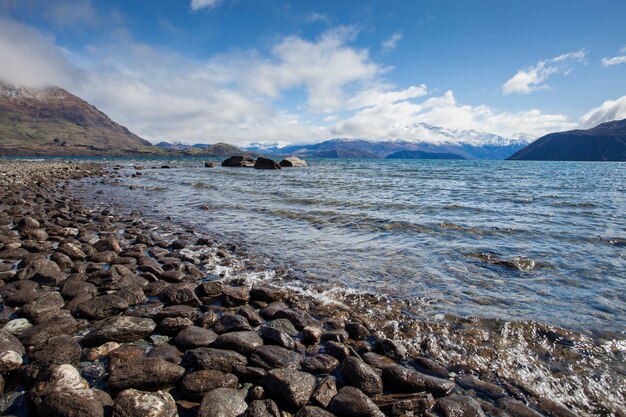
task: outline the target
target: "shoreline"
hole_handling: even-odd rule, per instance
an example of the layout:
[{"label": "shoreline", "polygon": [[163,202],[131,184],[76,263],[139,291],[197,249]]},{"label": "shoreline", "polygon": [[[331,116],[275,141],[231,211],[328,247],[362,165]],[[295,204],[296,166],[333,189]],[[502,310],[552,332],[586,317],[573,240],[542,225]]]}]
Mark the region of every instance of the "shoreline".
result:
[{"label": "shoreline", "polygon": [[[340,416],[360,406],[365,415],[380,415],[377,404],[390,416],[416,410],[418,415],[449,415],[455,407],[474,415],[489,414],[572,416],[568,408],[512,382],[485,374],[478,379],[474,367],[439,363],[432,355],[416,356],[451,346],[440,346],[437,339],[411,347],[390,338],[415,335],[424,328],[384,329],[369,317],[322,303],[304,295],[263,284],[250,288],[237,281],[237,260],[230,247],[171,225],[167,227],[136,215],[132,216],[95,208],[90,202],[71,199],[72,185],[59,183],[86,177],[111,176],[105,165],[84,163],[1,161],[3,204],[0,254],[10,251],[12,269],[1,271],[4,284],[0,288],[5,304],[3,326],[13,315],[22,316],[9,327],[18,340],[4,334],[0,363],[4,368],[6,392],[21,384],[27,393],[19,406],[45,413],[45,409],[79,404],[95,412],[119,411],[138,398],[157,402],[163,415],[201,415],[214,415],[209,404],[227,397],[239,407],[231,415],[274,415],[277,408],[302,416],[325,416],[324,408]],[[205,276],[226,269],[233,272],[235,282],[221,283]],[[575,338],[572,331],[551,336],[567,350]],[[619,404],[597,404],[595,412],[619,415]],[[214,348],[232,351],[226,363],[216,364]],[[465,319],[466,336],[480,319]],[[174,387],[171,393],[139,393],[131,389],[149,392]],[[171,235],[154,235],[157,228],[170,228]],[[388,315],[401,317],[401,307]],[[475,341],[480,342],[485,335],[476,334]],[[246,393],[239,388],[251,383]],[[444,333],[450,329],[430,329]],[[579,410],[582,416],[592,410]]]}]

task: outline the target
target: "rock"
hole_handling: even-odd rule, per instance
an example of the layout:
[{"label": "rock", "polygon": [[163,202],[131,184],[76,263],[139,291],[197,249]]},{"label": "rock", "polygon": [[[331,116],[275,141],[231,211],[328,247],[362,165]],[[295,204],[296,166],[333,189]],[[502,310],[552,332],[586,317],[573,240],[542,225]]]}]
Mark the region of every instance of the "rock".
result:
[{"label": "rock", "polygon": [[182,361],[183,353],[174,346],[167,343],[161,343],[151,350],[147,357],[155,357],[163,359],[175,364],[180,364]]},{"label": "rock", "polygon": [[312,399],[319,404],[326,408],[332,399],[337,393],[336,381],[333,376],[328,376],[322,379],[315,389],[312,395]]},{"label": "rock", "polygon": [[118,254],[122,252],[122,249],[118,241],[113,238],[109,237],[107,238],[101,239],[93,244],[93,248],[97,251],[112,251]]},{"label": "rock", "polygon": [[454,395],[441,398],[436,401],[436,408],[442,412],[445,417],[485,417],[485,414],[476,400],[468,396]]},{"label": "rock", "polygon": [[231,332],[236,331],[248,331],[252,330],[252,329],[247,319],[242,316],[233,314],[225,314],[213,325],[213,329],[219,334]]},{"label": "rock", "polygon": [[112,370],[122,364],[136,361],[145,358],[145,350],[139,347],[131,345],[121,345],[120,347],[110,352],[109,357],[109,369]]},{"label": "rock", "polygon": [[233,373],[233,367],[237,365],[247,365],[247,361],[246,357],[234,351],[210,348],[198,348],[196,349],[190,350],[185,353],[185,359],[195,367],[197,368],[211,370],[218,370],[227,373]]},{"label": "rock", "polygon": [[339,365],[339,361],[332,356],[325,354],[318,354],[313,356],[305,358],[302,364],[302,368],[309,372],[313,373],[332,374]]},{"label": "rock", "polygon": [[41,344],[53,336],[64,334],[73,334],[79,326],[78,322],[71,316],[62,316],[49,319],[23,331],[18,336],[24,346],[32,346]]},{"label": "rock", "polygon": [[276,162],[270,159],[262,157],[258,157],[254,165],[255,170],[256,169],[269,170],[276,170],[281,169],[281,165]]},{"label": "rock", "polygon": [[378,369],[382,369],[388,366],[396,365],[396,362],[386,356],[378,354],[372,352],[368,352],[362,355],[365,362],[371,366]]},{"label": "rock", "polygon": [[428,374],[442,378],[447,378],[449,373],[447,368],[431,359],[422,357],[417,357],[412,361],[412,365],[419,371]]},{"label": "rock", "polygon": [[256,400],[251,403],[243,416],[244,417],[281,417],[280,411],[278,407],[274,401],[270,399],[264,400]]},{"label": "rock", "polygon": [[269,326],[278,329],[292,337],[298,335],[299,333],[298,331],[289,320],[285,319],[275,319],[269,323]]},{"label": "rock", "polygon": [[199,285],[198,290],[200,296],[209,297],[215,298],[221,296],[222,292],[223,284],[218,281],[207,281],[209,282],[204,282]]},{"label": "rock", "polygon": [[237,314],[241,316],[246,318],[251,325],[257,326],[263,323],[264,321],[256,311],[253,307],[247,304],[237,309]]},{"label": "rock", "polygon": [[369,336],[369,332],[365,326],[360,323],[356,322],[348,322],[345,324],[345,328],[349,335],[349,337],[355,340],[365,340]]},{"label": "rock", "polygon": [[223,349],[232,350],[246,355],[252,353],[258,347],[263,345],[263,340],[255,331],[241,331],[239,332],[231,332],[220,335],[213,343],[214,347]]},{"label": "rock", "polygon": [[384,417],[384,415],[372,400],[357,388],[346,386],[341,389],[329,404],[328,408],[330,412],[340,417]]},{"label": "rock", "polygon": [[295,346],[294,340],[287,334],[281,330],[273,327],[267,326],[263,326],[260,330],[260,334],[266,344],[277,345],[290,350],[293,350]]},{"label": "rock", "polygon": [[457,376],[456,381],[458,385],[465,389],[469,390],[473,390],[480,394],[482,394],[493,399],[498,399],[507,396],[506,391],[502,388],[496,385],[482,381],[476,377],[470,374],[465,374]]},{"label": "rock", "polygon": [[211,168],[215,167],[215,163],[211,162],[205,162],[204,165],[205,168]]},{"label": "rock", "polygon": [[270,286],[264,285],[254,285],[250,290],[250,296],[252,300],[263,301],[269,303],[282,300],[285,296],[285,293],[282,289]]},{"label": "rock", "polygon": [[571,411],[563,405],[557,402],[547,398],[541,398],[536,401],[534,405],[545,414],[551,417],[577,417],[577,414]]},{"label": "rock", "polygon": [[307,167],[307,163],[303,160],[297,157],[293,156],[289,157],[287,157],[280,162],[280,166],[283,167]]},{"label": "rock", "polygon": [[302,310],[297,309],[293,308],[289,308],[284,310],[279,310],[274,314],[273,318],[285,318],[289,320],[296,328],[301,329],[307,326],[320,327],[320,323],[315,319],[308,313]]},{"label": "rock", "polygon": [[32,324],[25,318],[17,318],[19,319],[14,319],[7,322],[1,329],[15,335],[21,333],[25,330],[32,327]]},{"label": "rock", "polygon": [[80,245],[72,243],[63,243],[58,247],[58,252],[67,256],[73,261],[80,261],[84,260],[87,256],[82,249]]},{"label": "rock", "polygon": [[245,402],[246,392],[245,390],[239,390],[231,388],[218,388],[208,392],[203,398],[198,413],[198,417],[238,417],[246,411],[247,407],[247,403]]},{"label": "rock", "polygon": [[250,363],[265,369],[285,368],[294,369],[299,369],[301,364],[304,359],[302,355],[296,352],[288,350],[278,346],[272,345],[266,345],[256,348],[255,350],[250,356]]},{"label": "rock", "polygon": [[238,377],[240,381],[244,382],[257,383],[267,373],[265,369],[256,367],[239,365],[235,365],[233,368],[233,373]]},{"label": "rock", "polygon": [[59,310],[65,305],[62,295],[55,291],[47,291],[39,294],[35,299],[24,305],[20,311],[21,315],[32,320]]},{"label": "rock", "polygon": [[118,316],[106,320],[86,334],[81,341],[85,346],[96,346],[108,342],[116,342],[123,343],[135,341],[147,337],[155,330],[156,324],[153,320],[146,318],[123,316]]},{"label": "rock", "polygon": [[315,345],[320,342],[322,334],[322,329],[318,327],[311,327],[307,326],[302,330],[301,337],[302,342],[306,345]]},{"label": "rock", "polygon": [[85,359],[89,361],[103,360],[103,359],[108,357],[108,356],[113,350],[118,349],[121,345],[115,342],[108,342],[96,347],[88,350],[85,355]]},{"label": "rock", "polygon": [[30,280],[45,285],[56,286],[64,280],[66,276],[58,265],[53,261],[46,259],[36,259],[28,264],[18,275],[19,280]]},{"label": "rock", "polygon": [[512,417],[543,417],[541,414],[527,406],[522,402],[509,397],[505,397],[498,400],[496,404],[499,408],[505,411]]},{"label": "rock", "polygon": [[254,167],[255,163],[251,157],[245,156],[232,156],[222,162],[221,165],[223,167],[244,167],[249,168]]},{"label": "rock", "polygon": [[400,361],[406,359],[407,354],[406,350],[399,342],[389,339],[384,339],[378,341],[375,345],[375,350],[379,353],[384,355],[396,361]]},{"label": "rock", "polygon": [[[269,304],[265,307],[259,312],[262,317],[268,320],[274,320],[275,316],[278,311],[284,310],[290,308],[286,304],[280,301],[276,301]],[[278,318],[280,317],[275,317]]]},{"label": "rock", "polygon": [[150,392],[146,392],[133,389],[127,389],[118,394],[114,404],[112,417],[178,417],[176,404],[172,396],[168,393],[162,391]]},{"label": "rock", "polygon": [[200,400],[206,393],[215,389],[224,387],[229,388],[237,388],[239,382],[237,377],[230,373],[225,373],[215,370],[202,370],[186,374],[180,385],[180,390],[185,397],[191,400]]},{"label": "rock", "polygon": [[377,396],[373,398],[374,402],[385,415],[390,416],[425,415],[424,413],[432,408],[435,402],[431,394],[427,393],[415,393],[413,394],[392,394]]},{"label": "rock", "polygon": [[158,331],[166,335],[175,335],[186,328],[193,326],[193,321],[187,318],[181,317],[172,317],[170,318],[166,318],[161,321],[158,326]]},{"label": "rock", "polygon": [[66,272],[73,268],[75,264],[71,259],[71,258],[66,255],[59,252],[54,252],[51,257],[50,260],[56,263],[62,270]]},{"label": "rock", "polygon": [[207,347],[213,343],[219,336],[211,330],[196,326],[190,326],[180,331],[173,341],[184,350],[197,348],[200,347]]},{"label": "rock", "polygon": [[325,341],[332,341],[342,343],[346,341],[349,337],[348,332],[343,329],[334,329],[332,330],[327,330],[322,332],[321,339]]},{"label": "rock", "polygon": [[19,368],[23,365],[23,360],[22,355],[15,351],[11,350],[0,351],[0,372],[8,372],[13,371]]},{"label": "rock", "polygon": [[442,396],[446,395],[455,387],[454,383],[448,380],[435,377],[423,374],[398,365],[386,367],[382,371],[382,377],[385,389],[397,392],[403,392],[408,393],[425,391],[437,396]]},{"label": "rock", "polygon": [[31,350],[29,354],[30,362],[33,363],[51,365],[59,365],[69,363],[76,363],[80,360],[81,352],[81,346],[72,337],[65,335],[59,335],[51,338]]},{"label": "rock", "polygon": [[342,374],[346,384],[358,388],[368,396],[372,396],[381,394],[383,390],[383,383],[381,377],[374,369],[358,358],[354,357],[347,357],[342,363]]},{"label": "rock", "polygon": [[340,343],[333,341],[327,341],[324,346],[324,350],[330,355],[340,360],[342,360],[350,356],[350,350],[344,345]]},{"label": "rock", "polygon": [[41,417],[104,417],[104,408],[102,403],[96,398],[91,390],[82,389],[71,391],[55,391],[46,396],[40,406],[37,414]]},{"label": "rock", "polygon": [[184,304],[192,306],[199,306],[201,303],[195,293],[196,285],[191,283],[180,283],[168,285],[159,294],[159,299],[165,303],[165,304],[174,305]]},{"label": "rock", "polygon": [[141,287],[134,285],[130,285],[132,286],[125,287],[119,290],[116,294],[119,297],[123,298],[127,302],[129,306],[133,306],[145,303],[147,299]]},{"label": "rock", "polygon": [[107,384],[109,388],[116,391],[134,388],[141,390],[154,390],[169,387],[175,385],[182,377],[186,369],[159,358],[142,358],[134,360],[123,362],[111,370]]},{"label": "rock", "polygon": [[125,311],[130,307],[126,300],[114,294],[106,294],[86,301],[78,305],[76,309],[77,313],[82,317],[92,320],[101,320]]},{"label": "rock", "polygon": [[222,289],[222,299],[223,303],[227,306],[236,306],[246,304],[250,299],[248,288],[242,287],[224,286]]},{"label": "rock", "polygon": [[305,406],[298,411],[295,415],[295,417],[334,417],[333,414],[319,407],[313,406]]},{"label": "rock", "polygon": [[282,402],[291,407],[301,407],[306,404],[311,396],[316,385],[315,377],[307,373],[290,369],[273,369],[268,372],[262,380],[262,385],[269,393]]},{"label": "rock", "polygon": [[80,294],[84,294],[86,293],[95,296],[97,293],[97,288],[93,284],[81,281],[66,279],[68,280],[64,281],[60,288],[60,292],[64,299],[68,300],[72,299]]}]

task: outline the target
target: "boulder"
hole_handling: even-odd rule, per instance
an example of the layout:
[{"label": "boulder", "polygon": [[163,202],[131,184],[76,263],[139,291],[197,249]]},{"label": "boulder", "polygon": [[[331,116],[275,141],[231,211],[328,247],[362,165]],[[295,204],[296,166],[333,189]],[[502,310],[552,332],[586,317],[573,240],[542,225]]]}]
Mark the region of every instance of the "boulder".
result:
[{"label": "boulder", "polygon": [[237,417],[244,413],[247,408],[247,404],[245,401],[246,391],[232,388],[218,388],[209,392],[203,397],[197,416],[200,417]]},{"label": "boulder", "polygon": [[196,348],[198,349],[188,350],[185,354],[185,360],[195,367],[200,369],[217,370],[227,373],[233,372],[233,367],[237,365],[247,365],[247,361],[246,357],[236,352],[228,350],[209,348]]},{"label": "boulder", "polygon": [[286,167],[307,167],[307,163],[303,160],[297,157],[293,156],[289,157],[287,157],[280,162],[280,166],[285,168]]},{"label": "boulder", "polygon": [[221,165],[223,167],[241,167],[250,168],[254,167],[255,163],[251,157],[245,156],[232,156],[222,162]]},{"label": "boulder", "polygon": [[213,343],[219,336],[211,330],[196,326],[189,326],[178,333],[174,340],[174,342],[184,350],[197,348],[200,347],[207,347]]},{"label": "boulder", "polygon": [[300,354],[294,351],[288,350],[275,345],[264,345],[255,349],[255,350],[250,356],[251,364],[266,369],[284,368],[295,369],[299,369],[304,357]]},{"label": "boulder", "polygon": [[418,372],[398,365],[386,367],[382,371],[382,378],[386,389],[397,392],[403,392],[408,393],[425,391],[437,396],[444,396],[450,393],[455,386],[454,383],[448,380],[427,375]]},{"label": "boulder", "polygon": [[194,401],[199,400],[207,393],[217,388],[237,388],[238,384],[238,379],[235,375],[215,370],[202,370],[186,374],[180,385],[180,392],[187,398]]},{"label": "boulder", "polygon": [[328,408],[330,412],[340,417],[384,417],[384,415],[372,400],[361,391],[354,387],[347,386],[342,388],[330,402]]},{"label": "boulder", "polygon": [[32,349],[29,354],[30,362],[40,365],[59,365],[67,363],[78,363],[81,355],[81,346],[72,337],[65,335],[60,335],[49,339]]},{"label": "boulder", "polygon": [[302,407],[308,402],[316,386],[316,380],[313,375],[303,372],[290,369],[273,369],[267,373],[265,377],[263,377],[262,382],[263,387],[276,399],[291,407]]},{"label": "boulder", "polygon": [[153,390],[170,387],[176,384],[183,376],[185,372],[185,368],[159,358],[141,358],[122,362],[111,370],[107,384],[109,388],[115,391],[119,391],[134,388],[141,390]]},{"label": "boulder", "polygon": [[427,410],[431,410],[435,402],[431,394],[427,393],[415,393],[411,394],[394,394],[382,395],[371,398],[385,415],[390,416],[423,415]]},{"label": "boulder", "polygon": [[64,280],[66,276],[58,265],[53,261],[46,259],[36,259],[28,264],[18,275],[18,278],[22,280],[31,280],[44,285],[49,285],[56,286]]},{"label": "boulder", "polygon": [[258,157],[254,165],[255,170],[256,169],[271,170],[281,169],[281,166],[276,162],[270,159],[262,157]]},{"label": "boulder", "polygon": [[264,400],[258,400],[252,401],[243,417],[281,417],[281,413],[278,407],[274,401],[270,399]]},{"label": "boulder", "polygon": [[156,324],[152,319],[146,318],[123,316],[118,316],[106,320],[86,334],[81,341],[85,346],[97,346],[107,342],[118,342],[122,343],[135,341],[149,336],[156,329]]},{"label": "boulder", "polygon": [[305,358],[302,364],[302,368],[309,372],[313,373],[332,374],[339,365],[339,361],[332,356],[325,354],[319,354]]},{"label": "boulder", "polygon": [[104,417],[104,408],[102,403],[97,397],[93,395],[93,390],[81,389],[82,390],[62,391],[56,391],[51,393],[44,398],[39,408],[38,413],[39,417],[65,417],[69,416],[76,417]]},{"label": "boulder", "polygon": [[78,305],[76,308],[77,313],[82,317],[92,320],[101,320],[125,311],[129,308],[129,304],[125,299],[113,294],[108,294],[100,296],[88,300]]},{"label": "boulder", "polygon": [[370,396],[381,394],[383,390],[383,383],[381,377],[375,370],[360,359],[355,357],[347,357],[342,363],[342,374],[346,384],[358,388],[367,395]]},{"label": "boulder", "polygon": [[436,401],[436,408],[446,417],[485,417],[485,414],[476,400],[468,396],[456,395],[453,395],[441,398]]},{"label": "boulder", "polygon": [[238,352],[245,355],[252,353],[257,348],[263,345],[263,340],[255,331],[241,331],[239,332],[232,332],[223,334],[218,337],[215,340],[213,344],[216,348],[231,350]]},{"label": "boulder", "polygon": [[118,394],[114,403],[112,417],[178,417],[176,404],[172,396],[168,393],[162,391],[150,392],[146,392],[133,389],[128,389]]}]

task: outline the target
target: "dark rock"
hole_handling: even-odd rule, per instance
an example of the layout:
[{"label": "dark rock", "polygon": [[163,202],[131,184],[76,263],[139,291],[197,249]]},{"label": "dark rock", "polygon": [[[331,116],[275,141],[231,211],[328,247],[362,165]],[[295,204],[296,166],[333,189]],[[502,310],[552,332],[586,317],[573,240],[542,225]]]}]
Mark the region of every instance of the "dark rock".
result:
[{"label": "dark rock", "polygon": [[297,309],[293,308],[289,308],[284,310],[279,310],[274,314],[273,318],[285,318],[289,320],[297,329],[302,329],[307,326],[320,327],[320,323],[315,319],[308,313],[302,310]]},{"label": "dark rock", "polygon": [[159,358],[142,358],[134,360],[123,362],[111,370],[107,384],[109,388],[116,391],[134,388],[141,390],[154,390],[169,387],[175,385],[182,377],[185,372],[185,368]]},{"label": "dark rock", "polygon": [[260,285],[256,285],[251,288],[250,292],[250,296],[252,300],[257,300],[267,302],[269,303],[282,300],[285,296],[285,293],[282,289],[270,286]]},{"label": "dark rock", "polygon": [[93,284],[81,281],[67,279],[69,280],[64,281],[60,288],[60,293],[66,300],[70,300],[80,294],[89,294],[94,297],[97,293],[97,288]]},{"label": "dark rock", "polygon": [[87,258],[87,256],[79,244],[69,243],[63,243],[58,247],[58,252],[67,256],[74,261],[79,261],[83,260]]},{"label": "dark rock", "polygon": [[217,337],[213,344],[217,348],[232,350],[236,351],[245,355],[252,353],[257,348],[263,345],[263,340],[255,331],[241,331],[237,332],[232,332],[223,334]]},{"label": "dark rock", "polygon": [[470,374],[465,374],[457,376],[456,381],[458,385],[465,389],[469,390],[473,390],[477,393],[485,395],[493,399],[498,399],[506,396],[507,395],[506,391],[502,388],[496,385],[486,382],[482,381],[476,377]]},{"label": "dark rock", "polygon": [[[8,295],[5,299],[5,305],[15,307],[21,306],[28,303],[32,301],[36,298],[41,294],[37,289],[29,288],[22,288]],[[25,281],[28,282],[33,282],[31,281]]]},{"label": "dark rock", "polygon": [[45,397],[38,410],[39,417],[104,417],[104,408],[102,403],[90,393],[90,390],[75,390],[73,391],[63,391],[53,392]]},{"label": "dark rock", "polygon": [[167,343],[162,343],[151,350],[147,357],[155,357],[163,359],[175,364],[180,364],[182,361],[183,353],[174,346]]},{"label": "dark rock", "polygon": [[449,373],[447,368],[431,359],[422,357],[417,357],[412,361],[412,365],[419,371],[428,374],[442,378],[447,378]]},{"label": "dark rock", "polygon": [[35,319],[41,316],[52,313],[61,309],[65,303],[61,294],[55,291],[48,292],[42,292],[33,300],[24,305],[20,311],[21,315],[31,320]]},{"label": "dark rock", "polygon": [[210,348],[196,348],[198,349],[188,350],[185,354],[185,359],[195,367],[200,369],[217,370],[227,373],[232,373],[234,365],[247,365],[247,361],[246,357],[234,351]]},{"label": "dark rock", "polygon": [[343,329],[334,329],[332,330],[327,330],[322,332],[321,339],[325,341],[332,341],[341,343],[345,342],[348,338],[348,332]]},{"label": "dark rock", "polygon": [[255,170],[256,169],[271,170],[277,169],[281,169],[281,166],[276,162],[270,159],[262,157],[258,157],[254,165]]},{"label": "dark rock", "polygon": [[158,331],[166,335],[175,335],[181,331],[189,327],[193,326],[193,322],[191,319],[183,317],[169,317],[161,320],[158,326]]},{"label": "dark rock", "polygon": [[522,402],[509,397],[505,397],[498,400],[496,404],[499,408],[505,411],[512,417],[543,417],[541,414],[527,406]]},{"label": "dark rock", "polygon": [[233,314],[225,314],[213,325],[213,329],[219,334],[231,332],[236,331],[248,331],[253,330],[245,317]]},{"label": "dark rock", "polygon": [[118,241],[113,238],[109,237],[107,238],[101,239],[93,244],[93,248],[97,251],[112,251],[118,254],[122,252],[122,249]]},{"label": "dark rock", "polygon": [[235,365],[233,368],[233,373],[238,377],[240,381],[245,382],[257,383],[267,373],[265,369],[256,367],[239,365]]},{"label": "dark rock", "polygon": [[122,298],[127,302],[129,306],[133,306],[145,303],[147,299],[141,287],[134,285],[132,286],[124,287],[117,292],[116,295]]},{"label": "dark rock", "polygon": [[302,368],[309,372],[313,373],[332,374],[339,365],[339,361],[332,356],[325,354],[318,354],[313,356],[305,358],[302,364]]},{"label": "dark rock", "polygon": [[208,392],[203,398],[198,413],[198,417],[237,417],[243,414],[247,408],[247,403],[245,402],[246,392],[247,391],[230,388],[218,388]]},{"label": "dark rock", "polygon": [[396,362],[386,356],[378,354],[371,352],[367,352],[362,355],[365,362],[371,366],[378,369],[382,369],[388,366],[396,365]]},{"label": "dark rock", "polygon": [[393,340],[388,339],[384,339],[378,341],[375,345],[375,350],[379,353],[384,355],[394,360],[399,361],[406,359],[407,353],[405,348],[398,342]]},{"label": "dark rock", "polygon": [[148,336],[154,331],[156,324],[153,320],[146,318],[123,316],[118,316],[106,320],[86,334],[81,341],[85,346],[96,346],[108,342],[119,342],[124,343],[142,339]]},{"label": "dark rock", "polygon": [[316,385],[315,377],[310,374],[290,369],[274,369],[269,371],[262,380],[263,387],[267,390],[270,395],[291,407],[301,407],[306,404],[311,396]]},{"label": "dark rock", "polygon": [[384,415],[372,400],[357,388],[347,386],[342,388],[330,402],[328,408],[334,415],[341,417],[384,417]]},{"label": "dark rock", "polygon": [[251,325],[257,326],[263,323],[264,321],[260,316],[254,309],[251,305],[246,304],[237,310],[237,314],[241,316],[246,318]]},{"label": "dark rock", "polygon": [[304,359],[302,355],[296,352],[288,350],[278,346],[272,345],[265,345],[257,348],[250,356],[250,363],[265,369],[285,368],[294,369],[299,369],[301,364]]},{"label": "dark rock", "polygon": [[295,415],[295,417],[334,417],[333,414],[319,407],[313,406],[305,406],[298,411]]},{"label": "dark rock", "polygon": [[422,415],[433,407],[435,402],[431,394],[427,393],[415,393],[413,394],[393,394],[377,396],[373,398],[374,402],[386,416],[391,416]]},{"label": "dark rock", "polygon": [[356,322],[348,322],[345,324],[345,328],[351,338],[355,340],[365,340],[369,336],[369,332],[365,326],[360,323]]},{"label": "dark rock", "polygon": [[211,162],[205,162],[204,165],[205,168],[211,168],[215,167],[215,163]]},{"label": "dark rock", "polygon": [[198,309],[194,307],[186,305],[173,305],[162,308],[155,316],[156,320],[161,320],[165,318],[169,318],[180,317],[187,318],[191,320],[195,320],[199,317],[200,313]]},{"label": "dark rock", "polygon": [[315,345],[320,342],[322,334],[322,329],[318,327],[310,327],[306,326],[302,331],[301,336],[302,343],[306,345]]},{"label": "dark rock", "polygon": [[238,384],[238,379],[235,375],[215,370],[202,370],[186,374],[180,385],[180,390],[185,397],[192,400],[200,400],[208,392],[220,387],[233,388],[237,388]]},{"label": "dark rock", "polygon": [[281,413],[278,407],[274,401],[270,399],[264,400],[258,400],[252,401],[245,413],[242,417],[281,417]]},{"label": "dark rock", "polygon": [[551,417],[577,417],[577,414],[571,411],[563,405],[553,400],[546,398],[540,398],[534,404],[538,409]]},{"label": "dark rock", "polygon": [[118,394],[114,404],[112,417],[178,417],[176,403],[171,395],[162,391],[152,392],[139,391],[134,389],[127,389]]},{"label": "dark rock", "polygon": [[196,326],[190,326],[180,331],[173,341],[184,350],[197,348],[200,347],[207,347],[213,343],[218,337],[216,333],[208,329]]},{"label": "dark rock", "polygon": [[436,396],[443,396],[448,394],[455,387],[454,383],[448,380],[435,377],[423,374],[398,365],[386,367],[381,371],[385,389],[397,392],[404,392],[408,393],[425,391],[431,393]]},{"label": "dark rock", "polygon": [[18,275],[18,278],[22,280],[30,280],[45,285],[58,286],[66,277],[66,275],[56,263],[47,259],[36,259],[28,264]]},{"label": "dark rock", "polygon": [[280,330],[276,328],[268,326],[263,326],[260,330],[260,334],[266,344],[277,345],[290,350],[293,350],[295,346],[294,340],[287,334]]},{"label": "dark rock", "polygon": [[79,304],[76,309],[77,313],[82,317],[94,320],[99,320],[118,314],[127,310],[129,306],[126,300],[114,294],[107,294],[105,295],[99,296]]},{"label": "dark rock", "polygon": [[200,284],[197,290],[198,291],[198,295],[206,297],[217,297],[221,296],[222,292],[223,284],[218,281],[211,281],[207,282],[204,282]]},{"label": "dark rock", "polygon": [[346,358],[350,355],[350,350],[344,345],[340,343],[333,341],[329,341],[324,345],[324,349],[327,354],[333,356],[341,361]]},{"label": "dark rock", "polygon": [[276,301],[269,304],[262,309],[259,312],[262,317],[268,320],[274,320],[275,314],[279,311],[284,310],[289,308],[285,303],[280,301]]},{"label": "dark rock", "polygon": [[454,395],[441,398],[436,401],[436,408],[443,413],[444,417],[484,417],[485,414],[476,400],[468,396]]},{"label": "dark rock", "polygon": [[298,335],[299,333],[298,331],[289,320],[285,319],[276,319],[267,324],[271,327],[278,329],[292,337]]},{"label": "dark rock", "polygon": [[23,362],[22,357],[25,353],[25,349],[21,342],[13,335],[3,330],[0,330],[0,372],[5,372],[12,371],[20,367]]},{"label": "dark rock", "polygon": [[174,249],[177,250],[184,249],[188,244],[188,242],[186,240],[182,239],[177,239],[173,241],[170,246]]},{"label": "dark rock", "polygon": [[280,163],[281,168],[282,167],[307,167],[307,163],[303,160],[297,157],[293,156],[289,157],[287,157],[283,159]]},{"label": "dark rock", "polygon": [[328,376],[322,379],[315,389],[313,393],[311,398],[316,402],[326,408],[332,399],[337,393],[336,381],[333,376]]},{"label": "dark rock", "polygon": [[174,305],[175,304],[184,304],[194,306],[199,306],[201,303],[195,293],[196,285],[191,283],[180,283],[168,285],[159,294],[159,299],[166,304]]},{"label": "dark rock", "polygon": [[72,316],[61,316],[48,319],[45,321],[37,324],[19,334],[20,341],[26,346],[31,346],[38,345],[44,342],[54,336],[65,334],[72,334],[79,328],[79,324]]},{"label": "dark rock", "polygon": [[249,168],[254,167],[254,161],[251,157],[245,156],[232,156],[222,162],[221,165],[223,167],[244,167]]},{"label": "dark rock", "polygon": [[246,304],[250,299],[248,288],[242,287],[224,286],[222,289],[222,299],[223,303],[227,306],[236,306]]},{"label": "dark rock", "polygon": [[381,394],[383,390],[383,383],[381,377],[374,369],[358,358],[354,357],[347,357],[342,363],[342,373],[345,383],[358,388],[367,395],[370,396]]},{"label": "dark rock", "polygon": [[29,354],[30,362],[34,363],[50,365],[59,365],[67,363],[76,363],[80,360],[81,352],[81,346],[72,337],[65,335],[59,335],[51,338],[31,350]]}]

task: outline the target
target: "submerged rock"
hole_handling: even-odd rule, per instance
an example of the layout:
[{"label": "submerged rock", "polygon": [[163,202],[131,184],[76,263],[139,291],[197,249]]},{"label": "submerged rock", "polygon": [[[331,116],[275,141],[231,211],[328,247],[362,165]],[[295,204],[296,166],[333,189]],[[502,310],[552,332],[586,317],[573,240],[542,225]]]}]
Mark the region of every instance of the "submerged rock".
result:
[{"label": "submerged rock", "polygon": [[281,165],[280,165],[276,162],[270,159],[262,157],[258,157],[254,165],[255,170],[256,169],[269,170],[274,170],[281,169]]}]

